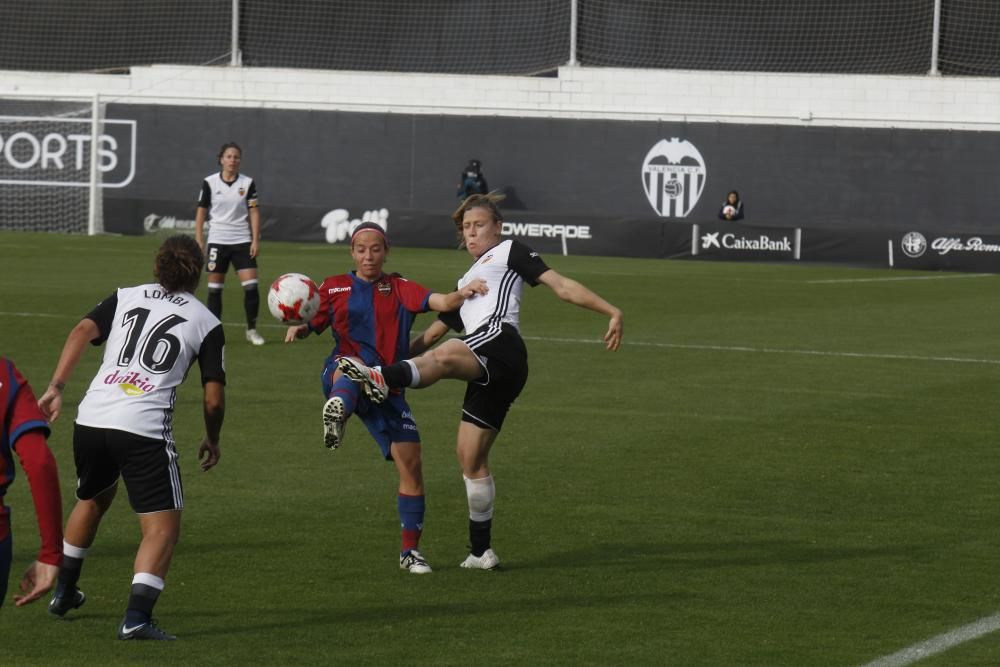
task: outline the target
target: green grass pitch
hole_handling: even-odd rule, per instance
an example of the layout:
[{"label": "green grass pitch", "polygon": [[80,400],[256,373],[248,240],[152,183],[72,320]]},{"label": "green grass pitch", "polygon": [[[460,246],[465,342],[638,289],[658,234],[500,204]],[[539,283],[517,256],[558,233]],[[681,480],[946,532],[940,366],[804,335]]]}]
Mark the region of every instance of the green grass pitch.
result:
[{"label": "green grass pitch", "polygon": [[[123,492],[106,519],[80,580],[89,602],[63,622],[48,617],[44,604],[0,609],[0,642],[4,664],[291,664],[858,665],[1000,611],[1000,470],[996,417],[1000,364],[1000,277],[807,266],[547,256],[550,266],[588,285],[625,310],[625,344],[617,354],[602,350],[605,317],[561,303],[547,288],[526,289],[522,317],[532,375],[490,457],[499,489],[493,543],[504,564],[501,572],[462,571],[467,523],[464,489],[453,451],[463,386],[455,381],[408,393],[424,442],[428,507],[422,549],[436,571],[422,578],[399,571],[394,472],[358,421],[349,423],[345,445],[333,454],[322,447],[318,370],[331,345],[328,335],[285,346],[265,308],[260,322],[269,344],[255,349],[243,341],[241,292],[232,273],[226,287],[228,408],[219,467],[200,474],[195,458],[202,431],[197,371],[180,390],[175,423],[186,493],[183,535],[155,616],[181,640],[167,645],[117,642],[114,636],[127,596],[139,530]],[[14,359],[38,392],[45,388],[69,328],[113,288],[149,280],[157,239],[2,233],[0,237],[0,351]],[[264,243],[260,260],[262,284],[289,270],[320,278],[352,268],[344,247]],[[441,291],[450,288],[469,264],[465,252],[396,248],[386,267]],[[65,508],[73,504],[71,426],[77,402],[99,363],[100,350],[89,350],[66,392],[67,411],[49,439],[60,465]],[[6,499],[14,512],[15,559],[9,596],[38,545],[28,485],[21,470]],[[922,664],[995,664],[1000,661],[1000,635],[991,633]]]}]

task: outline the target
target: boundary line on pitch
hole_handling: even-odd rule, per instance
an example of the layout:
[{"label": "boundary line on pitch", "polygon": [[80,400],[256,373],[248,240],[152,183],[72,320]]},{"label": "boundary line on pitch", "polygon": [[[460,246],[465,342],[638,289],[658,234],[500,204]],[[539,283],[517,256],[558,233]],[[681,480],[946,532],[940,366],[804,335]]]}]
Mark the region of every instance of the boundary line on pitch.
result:
[{"label": "boundary line on pitch", "polygon": [[[636,341],[623,341],[622,346],[656,347],[660,348],[731,352],[740,352],[813,356],[912,361],[921,361],[1000,365],[1000,359],[988,359],[942,356],[929,356],[880,353],[845,352],[799,349],[790,349],[761,347],[668,343]],[[604,344],[603,340],[524,336],[523,339],[545,342]]]},{"label": "boundary line on pitch", "polygon": [[[746,353],[777,354],[811,356],[910,361],[956,363],[991,365],[1000,365],[1000,359],[988,359],[946,356],[931,356],[841,351],[832,351],[741,346],[634,341],[623,341],[622,347],[647,347],[673,349]],[[525,340],[544,342],[603,345],[604,340],[555,337],[523,336]],[[33,317],[40,317],[62,319],[79,319],[75,316],[39,313],[0,311],[0,316]],[[279,324],[263,323],[258,328],[287,330],[287,326]],[[223,322],[224,327],[245,329],[245,322]],[[280,339],[274,343],[283,343]]]},{"label": "boundary line on pitch", "polygon": [[883,282],[926,280],[940,280],[969,278],[988,277],[995,274],[983,273],[975,274],[945,275],[919,276],[907,276],[885,277],[861,278],[839,279],[820,279],[804,281],[808,284],[825,284],[848,283]]},{"label": "boundary line on pitch", "polygon": [[863,667],[903,667],[938,654],[963,643],[977,639],[983,636],[1000,630],[1000,612],[946,632],[905,648],[895,653],[881,657],[862,666]]}]

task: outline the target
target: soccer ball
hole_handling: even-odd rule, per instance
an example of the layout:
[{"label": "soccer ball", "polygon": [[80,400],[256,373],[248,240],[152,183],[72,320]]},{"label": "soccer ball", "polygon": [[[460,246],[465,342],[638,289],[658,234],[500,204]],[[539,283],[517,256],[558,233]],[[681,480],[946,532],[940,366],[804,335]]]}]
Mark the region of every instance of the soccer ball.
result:
[{"label": "soccer ball", "polygon": [[270,286],[267,301],[270,312],[278,321],[291,326],[300,325],[312,319],[318,311],[320,303],[319,291],[315,283],[307,276],[297,273],[288,273],[277,278]]},{"label": "soccer ball", "polygon": [[731,205],[726,205],[723,209],[723,215],[735,215],[736,211],[735,207]]}]

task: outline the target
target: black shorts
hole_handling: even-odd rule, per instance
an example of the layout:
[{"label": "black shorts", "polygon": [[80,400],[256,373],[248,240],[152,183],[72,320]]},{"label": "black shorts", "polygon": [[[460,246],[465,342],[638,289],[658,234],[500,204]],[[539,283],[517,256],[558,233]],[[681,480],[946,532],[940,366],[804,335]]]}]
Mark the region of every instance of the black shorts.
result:
[{"label": "black shorts", "polygon": [[473,333],[459,338],[477,355],[485,373],[480,378],[468,383],[464,399],[462,420],[483,428],[499,431],[512,404],[525,386],[528,375],[527,352],[523,341],[516,329],[504,323],[501,328],[483,327]]},{"label": "black shorts", "polygon": [[137,514],[183,509],[183,492],[175,447],[173,442],[145,437],[119,430],[92,427],[74,424],[73,446],[78,482],[76,495],[79,500],[90,500],[115,484],[120,476],[124,480],[131,506]]},{"label": "black shorts", "polygon": [[208,244],[206,255],[206,271],[210,273],[227,273],[231,261],[236,271],[257,268],[256,258],[250,256],[250,243],[230,245]]}]

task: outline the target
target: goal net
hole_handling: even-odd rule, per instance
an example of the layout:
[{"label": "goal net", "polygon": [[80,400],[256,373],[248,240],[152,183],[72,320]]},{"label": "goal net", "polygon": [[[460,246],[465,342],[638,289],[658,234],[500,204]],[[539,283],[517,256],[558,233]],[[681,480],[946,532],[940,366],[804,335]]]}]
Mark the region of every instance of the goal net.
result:
[{"label": "goal net", "polygon": [[[15,230],[82,233],[96,234],[104,230],[101,200],[102,169],[106,171],[114,159],[109,151],[116,139],[105,134],[102,108],[91,99],[28,99],[0,95],[0,230]],[[92,148],[95,135],[98,142],[98,152],[94,156]]]},{"label": "goal net", "polygon": [[674,69],[824,73],[923,74],[931,68],[934,0],[758,0],[633,0],[579,0],[578,59],[582,65]]}]

